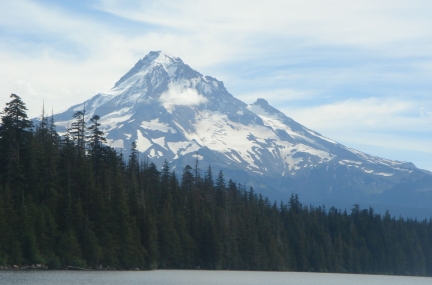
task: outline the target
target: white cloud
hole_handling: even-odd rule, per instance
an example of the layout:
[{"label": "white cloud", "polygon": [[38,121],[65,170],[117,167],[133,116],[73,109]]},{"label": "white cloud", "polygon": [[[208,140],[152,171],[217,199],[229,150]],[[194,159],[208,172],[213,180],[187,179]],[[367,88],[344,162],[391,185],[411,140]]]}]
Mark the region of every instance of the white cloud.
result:
[{"label": "white cloud", "polygon": [[424,108],[424,104],[432,104],[431,100],[424,101],[424,100],[413,101],[394,98],[368,98],[364,99],[350,99],[322,105],[291,109],[292,108],[281,108],[286,114],[312,129],[325,131],[332,130],[351,130],[362,131],[366,130],[373,131],[432,131],[432,116],[427,114],[427,112]]},{"label": "white cloud", "polygon": [[179,88],[173,85],[170,85],[168,90],[161,95],[159,100],[168,111],[172,110],[173,106],[177,105],[184,106],[196,106],[207,102],[207,98],[198,93],[195,89],[187,88],[185,89]]}]

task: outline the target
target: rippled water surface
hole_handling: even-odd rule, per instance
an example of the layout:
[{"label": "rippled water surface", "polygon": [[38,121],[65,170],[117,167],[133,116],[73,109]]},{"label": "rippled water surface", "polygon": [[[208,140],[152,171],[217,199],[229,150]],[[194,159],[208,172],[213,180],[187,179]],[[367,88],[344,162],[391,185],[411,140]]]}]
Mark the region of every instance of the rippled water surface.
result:
[{"label": "rippled water surface", "polygon": [[352,285],[375,285],[389,284],[393,285],[418,284],[432,284],[432,278],[392,276],[343,274],[319,273],[275,272],[226,271],[159,270],[155,271],[139,271],[135,272],[127,271],[108,272],[104,271],[8,271],[0,271],[0,284],[45,285],[61,284],[68,285],[83,285],[92,284],[116,285],[120,284],[127,285],[203,285],[217,285],[224,284],[231,285],[300,285],[333,285],[337,284]]}]

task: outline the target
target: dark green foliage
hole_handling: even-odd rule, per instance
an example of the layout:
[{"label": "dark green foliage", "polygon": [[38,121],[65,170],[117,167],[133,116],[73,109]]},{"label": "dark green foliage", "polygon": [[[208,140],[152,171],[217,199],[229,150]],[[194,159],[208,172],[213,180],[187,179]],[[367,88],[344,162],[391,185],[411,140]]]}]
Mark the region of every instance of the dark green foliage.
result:
[{"label": "dark green foliage", "polygon": [[96,115],[90,120],[90,127],[86,127],[84,112],[77,112],[69,134],[62,138],[57,135],[53,120],[49,120],[42,111],[41,122],[34,131],[25,113],[26,108],[18,96],[14,95],[1,116],[0,135],[0,265],[45,263],[51,268],[61,268],[67,265],[93,268],[101,266],[122,269],[189,268],[255,270],[280,270],[432,276],[432,220],[421,221],[391,217],[389,212],[382,216],[369,209],[362,209],[355,204],[349,213],[333,208],[303,206],[297,195],[291,195],[287,204],[272,202],[250,189],[225,178],[221,170],[214,179],[211,167],[201,174],[198,158],[193,168],[186,165],[180,182],[166,161],[160,170],[156,165],[140,160],[136,143],[132,143],[130,156],[126,164],[122,156],[103,144],[105,139]]}]

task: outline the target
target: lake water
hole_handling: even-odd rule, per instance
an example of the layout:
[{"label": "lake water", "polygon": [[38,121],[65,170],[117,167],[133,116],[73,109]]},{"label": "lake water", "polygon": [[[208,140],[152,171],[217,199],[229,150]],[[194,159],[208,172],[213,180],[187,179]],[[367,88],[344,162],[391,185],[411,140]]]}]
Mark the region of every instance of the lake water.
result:
[{"label": "lake water", "polygon": [[333,285],[337,284],[350,285],[381,285],[385,284],[394,285],[413,285],[432,284],[432,278],[420,277],[345,274],[317,273],[279,272],[224,271],[186,270],[158,270],[154,271],[139,271],[135,272],[127,271],[113,271],[109,272],[105,271],[0,271],[0,285],[16,284],[25,285],[56,285],[60,284],[65,285],[146,285],[217,285],[223,284],[232,285],[314,285]]}]

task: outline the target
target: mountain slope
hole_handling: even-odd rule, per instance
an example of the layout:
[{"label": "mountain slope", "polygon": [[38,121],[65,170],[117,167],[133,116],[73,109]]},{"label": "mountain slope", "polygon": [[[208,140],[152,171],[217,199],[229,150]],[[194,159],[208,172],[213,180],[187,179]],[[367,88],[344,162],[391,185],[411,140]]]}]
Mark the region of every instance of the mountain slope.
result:
[{"label": "mountain slope", "polygon": [[[86,118],[96,114],[101,117],[101,123],[110,144],[117,148],[129,149],[131,142],[136,141],[138,150],[159,165],[166,159],[179,171],[187,164],[193,165],[197,158],[201,160],[200,165],[205,167],[210,163],[213,169],[223,169],[225,176],[243,184],[250,185],[267,196],[286,200],[292,192],[298,193],[303,200],[316,204],[335,204],[342,207],[350,207],[355,203],[365,203],[389,208],[395,206],[405,208],[430,209],[432,177],[429,172],[418,169],[411,163],[394,161],[372,156],[344,146],[301,125],[271,106],[263,99],[258,99],[254,104],[248,105],[232,96],[221,82],[209,76],[204,76],[187,65],[180,59],[164,52],[151,52],[139,62],[117,82],[111,90],[97,95],[85,102]],[[61,132],[71,123],[73,113],[84,108],[82,103],[54,117]]]}]

